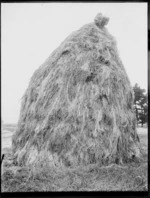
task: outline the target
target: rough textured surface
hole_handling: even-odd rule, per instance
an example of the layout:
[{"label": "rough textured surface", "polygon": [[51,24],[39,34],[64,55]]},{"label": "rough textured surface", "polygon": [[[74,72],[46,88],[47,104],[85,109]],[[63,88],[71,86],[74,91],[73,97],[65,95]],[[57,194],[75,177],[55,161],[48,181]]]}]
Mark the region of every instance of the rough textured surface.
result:
[{"label": "rough textured surface", "polygon": [[13,150],[16,163],[26,165],[35,165],[45,163],[51,166],[61,166],[68,167],[85,166],[92,164],[106,165],[114,162],[119,164],[128,162],[134,157],[140,157],[140,148],[138,136],[136,130],[136,121],[133,108],[133,92],[128,78],[126,72],[117,52],[116,42],[113,37],[109,34],[105,26],[109,19],[98,14],[93,23],[85,25],[77,31],[74,32],[68,37],[65,40],[34,73],[27,89],[23,97],[20,115],[16,132],[13,138]]}]

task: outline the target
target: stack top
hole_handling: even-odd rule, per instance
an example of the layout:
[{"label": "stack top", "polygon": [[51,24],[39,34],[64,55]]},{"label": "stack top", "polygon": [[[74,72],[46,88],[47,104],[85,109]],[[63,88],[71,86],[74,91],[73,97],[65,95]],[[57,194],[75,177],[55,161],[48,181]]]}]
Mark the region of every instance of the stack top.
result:
[{"label": "stack top", "polygon": [[102,28],[106,25],[108,24],[109,20],[109,18],[104,16],[100,13],[98,13],[94,19],[94,21],[97,26],[97,27]]}]

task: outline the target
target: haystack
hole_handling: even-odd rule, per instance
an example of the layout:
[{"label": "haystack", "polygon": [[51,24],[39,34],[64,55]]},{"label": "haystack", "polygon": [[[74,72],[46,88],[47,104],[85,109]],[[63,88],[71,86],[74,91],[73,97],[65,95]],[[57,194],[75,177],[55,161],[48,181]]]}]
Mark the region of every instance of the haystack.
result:
[{"label": "haystack", "polygon": [[75,167],[80,166],[85,166],[92,164],[106,165],[112,163],[126,163],[136,157],[140,157],[141,154],[139,140],[136,129],[136,118],[134,113],[133,104],[134,97],[131,85],[124,67],[119,57],[115,39],[108,32],[105,26],[108,22],[108,18],[98,14],[92,23],[85,25],[78,30],[72,33],[48,58],[34,73],[22,99],[21,109],[17,129],[13,137],[13,150],[16,162],[23,165],[34,165],[44,162],[51,166]]}]

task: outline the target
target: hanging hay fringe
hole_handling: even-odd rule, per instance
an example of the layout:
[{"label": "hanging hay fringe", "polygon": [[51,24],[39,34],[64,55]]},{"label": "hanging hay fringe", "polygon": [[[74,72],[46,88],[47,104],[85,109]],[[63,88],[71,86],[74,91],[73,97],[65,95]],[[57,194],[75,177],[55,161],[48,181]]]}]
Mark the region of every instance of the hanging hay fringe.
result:
[{"label": "hanging hay fringe", "polygon": [[123,65],[119,57],[115,40],[108,32],[105,26],[108,22],[108,18],[104,17],[100,13],[95,17],[95,22],[86,25],[71,34],[50,56],[34,73],[27,89],[23,97],[18,125],[16,132],[13,137],[13,150],[16,162],[19,164],[30,165],[34,167],[46,162],[49,166],[58,167],[70,167],[85,166],[93,164],[106,165],[113,163],[121,164],[126,163],[134,157],[140,157],[140,148],[138,136],[136,130],[136,119],[134,114],[133,105],[134,95],[129,80]]}]

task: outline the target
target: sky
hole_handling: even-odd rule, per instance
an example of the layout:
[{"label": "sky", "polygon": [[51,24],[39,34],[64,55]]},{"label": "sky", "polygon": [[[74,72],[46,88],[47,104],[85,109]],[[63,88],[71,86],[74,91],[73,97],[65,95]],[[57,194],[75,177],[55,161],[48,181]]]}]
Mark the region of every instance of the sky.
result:
[{"label": "sky", "polygon": [[110,33],[116,38],[120,57],[124,65],[132,86],[138,83],[141,88],[147,89],[148,64],[147,37],[147,3],[2,3],[1,6],[1,110],[2,108],[1,116],[4,123],[17,123],[20,112],[21,99],[25,91],[34,72],[61,43],[71,32],[77,30],[85,24],[92,22],[97,14],[100,12],[110,18],[107,28]]}]

